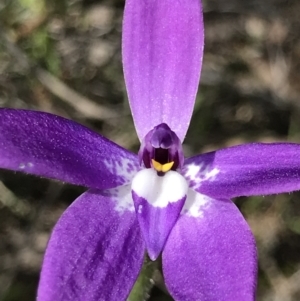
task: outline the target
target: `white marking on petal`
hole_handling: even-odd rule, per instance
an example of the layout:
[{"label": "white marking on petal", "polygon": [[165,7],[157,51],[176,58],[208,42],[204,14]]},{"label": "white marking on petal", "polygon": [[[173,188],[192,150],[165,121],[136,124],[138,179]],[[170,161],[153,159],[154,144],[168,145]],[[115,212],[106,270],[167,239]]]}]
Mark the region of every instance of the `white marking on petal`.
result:
[{"label": "white marking on petal", "polygon": [[145,169],[138,172],[133,179],[132,184],[132,189],[138,196],[143,198],[147,200],[152,206],[161,208],[166,207],[169,203],[173,203],[178,201],[185,197],[187,192],[188,186],[187,182],[184,177],[177,172],[173,171],[169,171],[162,176],[158,176],[156,171],[153,169]]},{"label": "white marking on petal", "polygon": [[19,166],[20,169],[23,169],[27,166],[23,163],[20,163]]},{"label": "white marking on petal", "polygon": [[112,157],[114,158],[106,159],[105,158],[104,163],[107,169],[113,174],[115,174],[119,176],[124,180],[131,180],[139,169],[139,166],[134,163],[133,161],[123,157],[118,158]]},{"label": "white marking on petal", "polygon": [[201,182],[206,181],[214,181],[216,177],[217,173],[218,175],[220,171],[217,167],[212,169],[209,165],[206,165],[203,163],[199,165],[193,163],[188,165],[184,166],[184,170],[183,172],[186,178],[190,183],[190,186],[197,188],[201,186]]},{"label": "white marking on petal", "polygon": [[131,186],[129,185],[123,185],[125,186],[120,186],[112,189],[108,189],[103,191],[103,195],[110,197],[115,203],[115,207],[114,209],[121,214],[125,213],[127,211],[134,212],[134,209],[135,210],[131,192]]},{"label": "white marking on petal", "polygon": [[27,163],[23,163],[23,162],[19,164],[19,169],[32,168],[33,167],[33,163],[29,162]]},{"label": "white marking on petal", "polygon": [[200,218],[203,216],[203,210],[209,206],[211,199],[207,196],[194,191],[195,190],[189,189],[188,192],[186,201],[182,210],[181,213],[191,217]]}]

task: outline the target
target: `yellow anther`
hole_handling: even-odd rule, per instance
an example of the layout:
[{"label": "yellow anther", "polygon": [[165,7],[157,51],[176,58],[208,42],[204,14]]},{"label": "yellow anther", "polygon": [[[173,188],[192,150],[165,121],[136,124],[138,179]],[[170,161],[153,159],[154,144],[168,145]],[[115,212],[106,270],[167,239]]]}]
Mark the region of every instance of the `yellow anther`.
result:
[{"label": "yellow anther", "polygon": [[162,165],[162,172],[166,172],[170,170],[172,167],[174,163],[174,161],[167,163]]},{"label": "yellow anther", "polygon": [[159,172],[164,172],[164,173],[170,170],[172,167],[174,163],[174,161],[164,164],[161,164],[153,159],[152,160],[152,164],[154,169]]},{"label": "yellow anther", "polygon": [[162,164],[161,164],[153,159],[152,160],[152,164],[154,168],[156,171],[161,172],[162,170]]}]

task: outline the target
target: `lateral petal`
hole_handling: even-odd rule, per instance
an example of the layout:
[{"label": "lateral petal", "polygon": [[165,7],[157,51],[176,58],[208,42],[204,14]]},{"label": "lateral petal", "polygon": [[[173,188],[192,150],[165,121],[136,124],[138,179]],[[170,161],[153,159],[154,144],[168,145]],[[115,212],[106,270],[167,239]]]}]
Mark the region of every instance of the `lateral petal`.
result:
[{"label": "lateral petal", "polygon": [[47,177],[83,186],[103,189],[110,188],[129,183],[134,175],[139,169],[139,164],[137,156],[96,133],[81,125],[70,120],[54,115],[46,113],[23,110],[5,109],[0,109],[0,168],[23,172],[44,177]]},{"label": "lateral petal", "polygon": [[216,198],[231,198],[239,196],[262,195],[281,193],[294,191],[300,189],[300,144],[288,143],[273,143],[269,144],[259,143],[248,144],[231,147],[200,155],[187,159],[184,165],[183,174],[190,184],[190,187],[203,194]]},{"label": "lateral petal", "polygon": [[177,135],[182,142],[188,128],[193,109],[199,81],[202,62],[204,39],[203,19],[201,1],[197,0],[182,1],[178,0],[126,0],[125,7],[123,29],[123,61],[125,78],[131,109],[139,139],[142,141],[146,134],[156,126],[165,122]]},{"label": "lateral petal", "polygon": [[38,291],[37,301],[80,301],[84,300],[95,301],[125,301],[135,282],[142,266],[145,247],[135,215],[131,196],[130,187],[122,187],[109,191],[105,191],[105,197],[101,191],[88,191],[77,199],[64,213],[56,225],[49,241],[44,260]]},{"label": "lateral petal", "polygon": [[255,297],[257,270],[257,262],[255,241],[249,227],[241,214],[234,204],[228,200],[218,200],[207,197],[190,190],[188,196],[186,204],[181,215],[170,234],[162,254],[165,282],[171,294],[176,301],[242,301],[254,301]]}]

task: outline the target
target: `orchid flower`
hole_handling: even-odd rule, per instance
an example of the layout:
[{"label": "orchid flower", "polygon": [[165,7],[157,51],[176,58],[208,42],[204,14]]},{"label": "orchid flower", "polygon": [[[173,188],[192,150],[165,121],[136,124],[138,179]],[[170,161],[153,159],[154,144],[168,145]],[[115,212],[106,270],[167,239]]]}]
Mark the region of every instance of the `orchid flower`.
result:
[{"label": "orchid flower", "polygon": [[67,119],[46,113],[22,110],[0,109],[0,167],[88,187],[88,191],[81,195],[63,214],[54,228],[45,253],[38,291],[38,301],[100,301],[119,301],[126,300],[141,270],[145,251],[152,261],[162,255],[162,269],[167,288],[175,301],[253,301],[255,297],[257,270],[257,258],[255,242],[249,226],[231,199],[239,196],[262,195],[300,190],[300,145],[289,143],[263,144],[247,144],[219,150],[185,159],[183,153],[182,144],[190,121],[200,76],[204,41],[202,8],[199,0],[126,0],[123,28],[123,59],[125,78],[133,118],[141,145],[138,156],[85,127]]}]

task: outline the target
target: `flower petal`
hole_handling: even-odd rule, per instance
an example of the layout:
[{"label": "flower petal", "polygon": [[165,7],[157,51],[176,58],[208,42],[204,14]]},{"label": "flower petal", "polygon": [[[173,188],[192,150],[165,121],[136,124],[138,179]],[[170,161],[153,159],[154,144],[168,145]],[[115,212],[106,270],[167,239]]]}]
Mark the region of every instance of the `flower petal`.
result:
[{"label": "flower petal", "polygon": [[[64,213],[54,229],[47,248],[42,269],[37,300],[42,301],[79,301],[86,300],[90,301],[97,300],[114,301],[125,300],[130,292],[142,266],[145,248],[135,215],[129,186],[123,187],[110,192],[106,192],[107,196],[103,196],[100,191],[89,191],[77,199]],[[131,208],[120,210],[120,203],[130,203],[131,199]]]},{"label": "flower petal", "polygon": [[0,109],[0,168],[10,169],[45,177],[53,178],[74,184],[103,189],[115,187],[124,184],[129,183],[139,167],[137,156],[122,148],[105,138],[79,124],[61,117],[45,113],[31,111],[7,109]]},{"label": "flower petal", "polygon": [[277,143],[271,144],[255,143],[232,147],[193,157],[186,160],[183,170],[183,174],[190,183],[191,187],[199,192],[215,198],[225,197],[226,198],[231,198],[239,196],[262,195],[289,192],[300,189],[300,145],[289,143]]},{"label": "flower petal", "polygon": [[257,263],[255,242],[249,227],[240,212],[231,201],[210,199],[193,191],[189,191],[187,202],[182,215],[178,220],[171,233],[166,244],[162,255],[163,263],[163,270],[167,287],[176,301],[242,301],[255,301],[255,296],[257,269]]},{"label": "flower petal", "polygon": [[137,0],[126,0],[123,28],[123,59],[125,79],[132,112],[137,132],[141,142],[146,134],[156,126],[165,122],[177,135],[183,141],[190,121],[198,86],[202,62],[204,38],[202,9],[200,0],[183,1],[179,0],[147,0],[143,1]]},{"label": "flower petal", "polygon": [[134,178],[132,184],[132,194],[139,224],[144,237],[147,249],[150,259],[155,260],[160,254],[171,231],[179,216],[185,201],[188,186],[184,178],[178,173],[174,171],[170,171],[162,176],[157,175],[156,171],[152,169],[143,169]]}]

